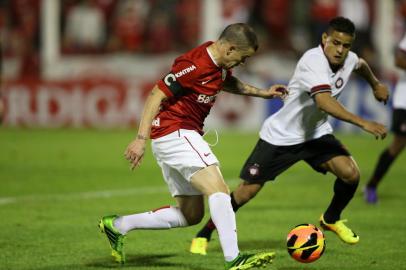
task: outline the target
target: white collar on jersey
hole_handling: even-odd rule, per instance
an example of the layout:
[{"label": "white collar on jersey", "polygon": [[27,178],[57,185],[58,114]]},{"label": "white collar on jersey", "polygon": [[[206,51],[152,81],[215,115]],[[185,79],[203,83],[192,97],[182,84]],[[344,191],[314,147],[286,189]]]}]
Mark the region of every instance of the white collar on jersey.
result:
[{"label": "white collar on jersey", "polygon": [[218,68],[219,66],[217,62],[216,62],[213,56],[209,50],[207,46],[206,49],[206,50],[209,56],[213,62]]}]

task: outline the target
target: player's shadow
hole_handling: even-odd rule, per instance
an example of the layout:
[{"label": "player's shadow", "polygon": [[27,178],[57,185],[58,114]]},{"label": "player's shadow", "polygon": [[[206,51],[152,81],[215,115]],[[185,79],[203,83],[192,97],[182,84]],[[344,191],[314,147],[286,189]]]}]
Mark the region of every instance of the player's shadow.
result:
[{"label": "player's shadow", "polygon": [[[119,268],[128,267],[146,266],[151,265],[159,267],[172,267],[179,265],[176,263],[165,261],[165,259],[170,258],[175,256],[175,254],[156,254],[142,255],[144,254],[137,255],[133,255],[127,254],[126,259],[126,263]],[[86,266],[90,267],[99,268],[116,268],[120,265],[112,261],[110,257],[106,258],[98,259],[92,262],[87,263]]]},{"label": "player's shadow", "polygon": [[85,266],[93,268],[115,268],[144,267],[144,268],[149,266],[158,267],[172,267],[195,270],[213,270],[210,268],[203,268],[200,266],[197,268],[190,265],[176,262],[169,262],[165,260],[174,257],[178,255],[174,254],[149,254],[147,255],[143,254],[135,255],[127,254],[126,259],[126,263],[123,265],[119,265],[116,263],[112,262],[110,258],[105,258],[96,260],[92,262],[85,264]]},{"label": "player's shadow", "polygon": [[239,241],[239,247],[243,250],[261,250],[278,249],[287,245],[284,241],[278,241],[272,240],[266,239],[268,240],[255,240]]},{"label": "player's shadow", "polygon": [[298,266],[279,267],[278,266],[277,270],[304,270],[302,269],[311,270],[340,270],[342,269],[341,266],[333,267],[333,268],[330,266],[321,266],[309,267],[308,263],[304,269],[303,264],[299,264]]},{"label": "player's shadow", "polygon": [[156,267],[160,267],[164,268],[167,267],[183,269],[200,270],[214,270],[213,268],[209,268],[200,266],[199,267],[195,266],[185,263],[169,262],[164,260],[177,256],[176,254],[155,254],[143,255],[145,254],[134,255],[128,254],[124,265],[121,265],[112,261],[111,258],[107,257],[100,258],[84,264],[68,265],[54,265],[46,267],[34,267],[29,269],[36,270],[44,270],[67,269],[122,269],[129,268],[133,269],[138,267],[143,268]]}]

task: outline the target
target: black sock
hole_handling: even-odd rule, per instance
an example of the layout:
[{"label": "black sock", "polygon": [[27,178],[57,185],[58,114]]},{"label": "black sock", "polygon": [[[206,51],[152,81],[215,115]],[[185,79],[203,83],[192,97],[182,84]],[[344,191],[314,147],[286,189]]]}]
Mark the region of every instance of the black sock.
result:
[{"label": "black sock", "polygon": [[235,202],[234,194],[232,193],[230,194],[232,207],[234,212],[237,212],[238,209],[244,205],[245,204],[238,205],[236,201]]},{"label": "black sock", "polygon": [[397,156],[393,156],[390,154],[388,149],[386,149],[386,150],[382,152],[380,156],[376,165],[375,170],[372,176],[367,184],[368,187],[371,187],[376,188],[383,177],[386,173],[393,162]]},{"label": "black sock", "polygon": [[[206,238],[209,242],[212,234],[216,227],[211,218],[209,220],[201,230],[197,233],[196,237],[199,237]],[[234,212],[238,212],[236,211],[244,204],[240,205],[239,206],[235,200],[233,193],[230,194],[231,200],[231,202],[233,209]]]},{"label": "black sock", "polygon": [[338,178],[337,178],[334,185],[334,195],[332,200],[329,206],[324,214],[324,220],[328,223],[334,223],[340,219],[341,213],[350,201],[354,195],[358,185],[358,183],[354,184],[349,184]]}]

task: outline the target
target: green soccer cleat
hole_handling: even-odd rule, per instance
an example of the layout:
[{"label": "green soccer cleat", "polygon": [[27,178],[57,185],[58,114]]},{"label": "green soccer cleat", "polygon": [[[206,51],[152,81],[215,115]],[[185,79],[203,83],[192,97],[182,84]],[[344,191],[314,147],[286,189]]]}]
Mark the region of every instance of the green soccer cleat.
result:
[{"label": "green soccer cleat", "polygon": [[252,254],[239,254],[233,261],[225,263],[225,270],[244,270],[254,268],[264,267],[269,264],[273,262],[272,261],[275,256],[275,252],[260,252],[262,253]]},{"label": "green soccer cleat", "polygon": [[190,248],[190,252],[194,254],[206,255],[207,253],[208,241],[206,238],[202,237],[198,237],[193,239]]},{"label": "green soccer cleat", "polygon": [[339,220],[334,223],[329,223],[325,222],[324,217],[325,216],[321,215],[320,220],[320,224],[323,229],[326,230],[332,231],[337,234],[342,241],[349,244],[355,244],[359,242],[359,236],[355,233],[348,227],[344,224],[348,220]]},{"label": "green soccer cleat", "polygon": [[112,216],[106,216],[101,219],[99,225],[99,227],[102,233],[104,233],[107,237],[109,241],[112,250],[111,255],[114,257],[115,261],[122,264],[125,263],[125,255],[123,250],[123,246],[125,237],[125,235],[122,235],[113,225],[113,221],[119,216],[115,215],[110,215]]}]

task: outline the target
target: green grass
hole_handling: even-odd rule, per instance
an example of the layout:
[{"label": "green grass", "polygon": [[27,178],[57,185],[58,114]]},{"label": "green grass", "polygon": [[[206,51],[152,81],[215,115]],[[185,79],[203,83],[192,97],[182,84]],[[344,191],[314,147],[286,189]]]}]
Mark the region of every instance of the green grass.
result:
[{"label": "green grass", "polygon": [[[33,130],[0,128],[0,269],[109,269],[118,267],[111,261],[107,241],[96,227],[99,217],[110,213],[126,214],[150,210],[173,202],[162,179],[160,170],[156,164],[149,149],[141,167],[132,173],[123,157],[123,151],[134,135],[134,131],[57,130]],[[287,270],[309,269],[314,270],[375,270],[406,269],[404,265],[404,246],[406,223],[404,212],[406,197],[406,154],[401,154],[379,189],[380,201],[376,206],[366,205],[362,199],[361,187],[343,215],[361,238],[360,243],[354,246],[345,245],[333,234],[326,232],[327,250],[320,260],[311,264],[302,264],[291,260],[285,249],[285,239],[288,232],[294,225],[302,223],[315,223],[331,199],[334,177],[330,175],[324,176],[313,171],[304,163],[297,164],[278,178],[276,182],[268,184],[256,198],[239,211],[237,217],[240,248],[244,251],[272,249],[277,251],[277,258],[272,269]],[[217,237],[211,242],[208,256],[196,256],[188,253],[190,240],[198,229],[200,225],[188,228],[165,231],[138,231],[130,233],[125,244],[129,262],[124,269],[163,269],[167,270],[192,269],[214,270],[223,268],[222,255]],[[236,186],[240,168],[257,140],[257,134],[234,134],[230,133],[220,133],[220,143],[213,149],[222,164],[222,172],[232,188]],[[340,139],[347,145],[360,166],[362,175],[362,186],[371,173],[377,157],[390,140],[376,141],[370,136],[338,135]],[[213,136],[207,139],[213,141]]]}]

